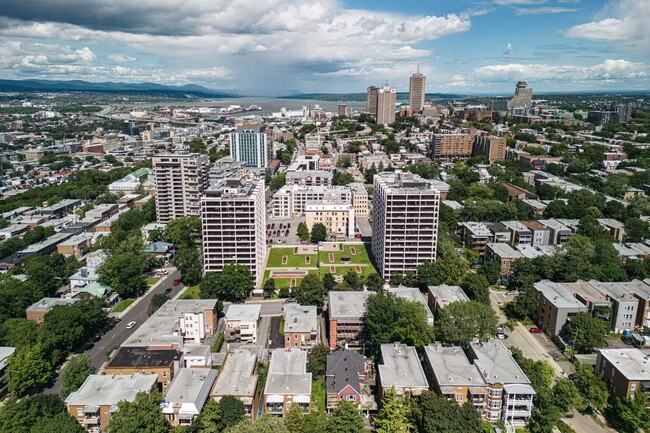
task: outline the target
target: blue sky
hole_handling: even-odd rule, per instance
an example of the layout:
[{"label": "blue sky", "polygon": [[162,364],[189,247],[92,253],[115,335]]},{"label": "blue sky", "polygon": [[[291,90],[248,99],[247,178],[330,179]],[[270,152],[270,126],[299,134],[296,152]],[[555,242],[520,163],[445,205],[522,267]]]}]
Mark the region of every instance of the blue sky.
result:
[{"label": "blue sky", "polygon": [[214,89],[228,89],[244,93],[271,95],[291,90],[306,92],[362,92],[368,86],[386,82],[400,90],[407,90],[409,75],[419,66],[427,77],[427,91],[449,93],[512,93],[516,81],[523,78],[537,91],[626,90],[650,90],[650,0],[280,0],[0,0],[0,76],[5,78],[80,79],[91,81],[156,82],[167,84],[198,83]]}]

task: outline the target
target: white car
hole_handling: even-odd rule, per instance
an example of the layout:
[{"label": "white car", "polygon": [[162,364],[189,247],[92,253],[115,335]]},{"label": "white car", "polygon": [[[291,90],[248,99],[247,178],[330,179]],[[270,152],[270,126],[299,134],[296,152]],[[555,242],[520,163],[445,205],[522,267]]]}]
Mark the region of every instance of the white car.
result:
[{"label": "white car", "polygon": [[133,320],[132,322],[130,322],[126,325],[126,329],[132,329],[136,324],[135,320],[134,322]]}]

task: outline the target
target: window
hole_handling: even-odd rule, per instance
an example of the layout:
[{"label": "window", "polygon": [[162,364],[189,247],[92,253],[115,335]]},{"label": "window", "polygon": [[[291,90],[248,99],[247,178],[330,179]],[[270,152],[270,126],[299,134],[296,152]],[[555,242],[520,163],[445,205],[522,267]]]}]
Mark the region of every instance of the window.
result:
[{"label": "window", "polygon": [[162,375],[163,377],[167,377],[167,371],[163,371]]},{"label": "window", "polygon": [[351,395],[347,395],[346,397],[348,401],[356,401],[356,395],[352,394]]},{"label": "window", "polygon": [[636,389],[636,384],[633,383],[630,385],[630,389],[631,391],[635,391]]}]

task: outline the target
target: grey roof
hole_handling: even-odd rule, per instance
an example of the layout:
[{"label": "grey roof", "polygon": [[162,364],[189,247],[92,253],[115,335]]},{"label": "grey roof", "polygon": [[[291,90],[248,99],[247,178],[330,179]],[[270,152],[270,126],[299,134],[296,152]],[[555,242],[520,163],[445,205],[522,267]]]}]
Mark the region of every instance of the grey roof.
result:
[{"label": "grey roof", "polygon": [[171,249],[173,248],[173,244],[165,242],[152,242],[145,247],[144,250],[145,253],[165,253]]},{"label": "grey roof", "polygon": [[227,309],[225,316],[226,321],[256,322],[259,320],[261,308],[261,304],[230,304]]},{"label": "grey roof", "polygon": [[430,310],[428,306],[425,298],[422,294],[418,288],[412,287],[408,287],[401,286],[397,287],[389,287],[388,291],[396,296],[409,301],[421,303],[425,308],[427,315],[430,320],[433,320],[433,315]]},{"label": "grey roof", "polygon": [[554,283],[547,280],[543,280],[534,284],[534,288],[543,294],[543,296],[557,308],[568,309],[572,309],[570,308],[586,311],[587,307],[572,295],[574,294],[561,283]]},{"label": "grey roof", "polygon": [[316,332],[318,327],[317,325],[318,321],[317,310],[317,306],[302,306],[298,304],[287,304],[285,307],[285,315],[284,332],[307,333]]},{"label": "grey roof", "polygon": [[462,288],[458,286],[441,285],[439,286],[428,286],[429,293],[434,297],[441,308],[443,308],[447,305],[453,302],[460,301],[469,301],[468,297],[462,289]]},{"label": "grey roof", "polygon": [[515,259],[524,257],[524,255],[510,246],[509,244],[505,243],[491,243],[487,245],[487,248],[491,249],[499,258],[504,259]]},{"label": "grey roof", "polygon": [[330,318],[335,320],[348,319],[360,320],[365,316],[367,298],[371,295],[371,292],[365,291],[356,292],[354,291],[330,291],[328,294],[328,309]]},{"label": "grey roof", "polygon": [[47,312],[56,306],[61,305],[66,305],[71,304],[78,301],[80,299],[56,298],[43,298],[30,306],[25,310],[31,312],[36,312],[38,311],[43,312]]},{"label": "grey roof", "polygon": [[491,339],[486,342],[474,342],[470,343],[470,347],[476,358],[474,362],[485,382],[489,384],[493,383],[512,384],[530,384],[530,382],[525,374],[513,358],[511,352],[499,340]]},{"label": "grey roof", "polygon": [[337,394],[342,391],[345,387],[350,386],[357,394],[361,395],[361,390],[359,376],[365,374],[365,357],[358,353],[346,349],[342,349],[327,355],[326,386],[327,394]]},{"label": "grey roof", "polygon": [[143,374],[139,373],[131,376],[123,375],[90,375],[76,392],[71,393],[65,400],[67,405],[82,406],[106,406],[115,405],[121,401],[133,401],[137,393],[142,392],[149,392],[155,385],[157,381],[157,374]]},{"label": "grey roof", "polygon": [[645,350],[626,348],[628,349],[599,349],[598,352],[612,364],[622,374],[629,380],[647,381],[650,380],[650,350]]},{"label": "grey roof", "polygon": [[1,346],[0,349],[0,371],[3,370],[6,366],[7,361],[10,355],[11,356],[16,350],[16,348],[8,346]]},{"label": "grey roof", "polygon": [[257,358],[256,354],[252,351],[242,349],[238,349],[228,355],[217,379],[215,383],[211,394],[214,396],[223,396],[227,395],[236,396],[253,396],[255,393],[258,375],[254,373],[256,368]]},{"label": "grey roof", "polygon": [[176,374],[165,395],[164,401],[171,404],[193,404],[198,414],[201,411],[205,402],[209,396],[211,388],[215,381],[217,376],[216,371],[210,368],[182,368]]},{"label": "grey roof", "polygon": [[484,381],[476,366],[471,363],[460,346],[443,346],[438,343],[425,346],[425,356],[431,366],[437,382],[439,386],[485,386]]},{"label": "grey roof", "polygon": [[391,344],[381,344],[381,351],[383,364],[378,364],[378,369],[382,386],[388,388],[392,386],[396,388],[428,388],[428,383],[416,351],[414,347],[399,343],[393,343]]},{"label": "grey roof", "polygon": [[306,360],[307,352],[297,349],[275,349],[272,352],[264,393],[266,395],[274,394],[285,395],[311,395],[312,374],[306,372]]}]

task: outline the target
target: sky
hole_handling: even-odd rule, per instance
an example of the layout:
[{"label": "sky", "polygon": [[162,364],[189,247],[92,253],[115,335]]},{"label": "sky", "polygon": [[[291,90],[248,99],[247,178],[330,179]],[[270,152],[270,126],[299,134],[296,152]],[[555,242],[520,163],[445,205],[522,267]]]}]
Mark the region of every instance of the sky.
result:
[{"label": "sky", "polygon": [[418,69],[427,76],[427,92],[467,94],[486,93],[512,94],[517,80],[526,80],[535,91],[650,90],[650,0],[223,0],[0,0],[0,78],[137,82],[154,82],[162,84],[199,84],[215,90],[230,90],[241,94],[275,96],[289,92],[320,93],[364,92],[369,85],[388,84],[400,91],[408,91],[409,76]]}]

